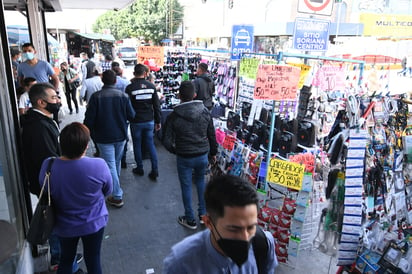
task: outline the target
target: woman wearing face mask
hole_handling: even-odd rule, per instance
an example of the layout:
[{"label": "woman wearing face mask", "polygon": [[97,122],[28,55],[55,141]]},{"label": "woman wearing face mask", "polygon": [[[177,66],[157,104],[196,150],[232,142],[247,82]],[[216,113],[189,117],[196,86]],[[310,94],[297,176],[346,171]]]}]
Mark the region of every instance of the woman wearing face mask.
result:
[{"label": "woman wearing face mask", "polygon": [[59,76],[60,80],[64,85],[65,89],[65,93],[66,99],[70,113],[71,115],[73,112],[71,101],[73,101],[74,104],[76,109],[76,113],[80,112],[79,111],[79,108],[76,93],[77,91],[79,76],[75,70],[69,67],[68,66],[66,62],[62,62],[60,65],[61,70]]},{"label": "woman wearing face mask", "polygon": [[[252,184],[238,177],[230,175],[215,177],[207,184],[205,192],[205,199],[207,215],[202,218],[208,229],[197,233],[186,238],[172,247],[171,253],[163,261],[163,274],[177,273],[181,274],[190,273],[246,273],[250,274],[265,273],[273,274],[278,263],[275,254],[275,246],[273,236],[268,232],[264,232],[257,228],[258,198],[256,190]],[[258,252],[254,249],[263,247],[263,252]]]}]

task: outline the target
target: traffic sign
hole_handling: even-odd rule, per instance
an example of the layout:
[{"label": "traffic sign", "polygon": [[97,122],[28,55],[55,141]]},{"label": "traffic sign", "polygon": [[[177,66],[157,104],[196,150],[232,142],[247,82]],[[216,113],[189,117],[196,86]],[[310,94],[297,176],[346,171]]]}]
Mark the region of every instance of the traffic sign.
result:
[{"label": "traffic sign", "polygon": [[326,51],[328,46],[329,40],[329,33],[330,21],[310,18],[296,18],[295,22],[293,38],[293,48],[303,51]]},{"label": "traffic sign", "polygon": [[249,25],[233,25],[232,29],[231,50],[231,60],[234,61],[240,60],[243,55],[248,53],[253,52],[254,37],[253,30],[254,30],[253,26]]},{"label": "traffic sign", "polygon": [[334,1],[332,0],[299,0],[298,5],[298,12],[305,13],[330,16],[332,13],[333,5]]}]

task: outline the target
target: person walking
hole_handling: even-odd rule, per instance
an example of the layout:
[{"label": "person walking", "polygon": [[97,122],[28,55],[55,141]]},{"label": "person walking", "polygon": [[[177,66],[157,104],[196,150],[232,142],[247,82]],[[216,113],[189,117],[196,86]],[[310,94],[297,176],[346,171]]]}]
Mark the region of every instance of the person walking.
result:
[{"label": "person walking", "polygon": [[113,191],[111,196],[107,198],[107,202],[111,205],[119,208],[124,205],[123,198],[123,191],[120,185],[119,176],[120,178],[120,163],[124,147],[127,137],[127,121],[133,120],[136,114],[127,95],[114,87],[116,80],[116,75],[113,70],[108,70],[103,73],[102,78],[104,85],[101,91],[94,93],[91,97],[86,110],[84,123],[90,130],[92,138],[95,142],[100,152],[100,157],[104,159],[108,165],[113,179]]},{"label": "person walking", "polygon": [[59,238],[61,246],[61,256],[57,274],[72,274],[72,262],[76,257],[76,252],[79,239],[82,239],[84,258],[88,273],[98,274],[102,273],[100,258],[100,251],[105,227],[108,221],[108,212],[104,200],[112,191],[112,179],[109,168],[104,160],[99,158],[90,158],[85,156],[90,137],[89,129],[81,123],[75,122],[68,125],[60,132],[60,144],[63,156],[55,159],[49,158],[44,161],[41,168],[39,179],[42,185],[50,161],[52,161],[50,173],[51,196],[56,210],[56,221],[54,231]]},{"label": "person walking", "polygon": [[193,82],[195,89],[196,96],[195,97],[196,100],[200,100],[204,102],[205,107],[209,109],[209,112],[213,107],[213,97],[215,93],[215,88],[214,83],[210,76],[208,74],[208,65],[205,63],[199,63],[198,67],[196,72],[197,78],[193,80]]},{"label": "person walking", "polygon": [[69,67],[68,66],[66,62],[62,62],[60,65],[61,70],[59,76],[60,80],[64,85],[64,87],[66,99],[70,113],[71,115],[73,112],[73,110],[71,102],[72,100],[75,106],[76,112],[77,113],[79,113],[79,108],[77,99],[76,95],[77,91],[79,76],[74,69],[73,69]]},{"label": "person walking", "polygon": [[159,175],[158,170],[158,162],[156,149],[154,143],[154,130],[158,131],[161,127],[161,115],[160,102],[156,91],[156,87],[150,82],[146,80],[147,73],[145,64],[137,64],[134,68],[134,77],[131,81],[131,84],[126,87],[126,92],[130,97],[133,107],[136,112],[136,117],[131,121],[130,126],[133,144],[135,161],[137,166],[132,170],[132,172],[143,177],[144,173],[142,155],[142,141],[147,151],[148,149],[151,159],[151,171],[148,176],[152,180],[156,180]]},{"label": "person walking", "polygon": [[217,153],[217,145],[212,118],[208,109],[204,106],[202,101],[197,100],[193,101],[195,93],[193,84],[189,81],[183,81],[180,86],[179,91],[179,96],[182,103],[175,107],[172,113],[167,117],[164,129],[163,138],[163,144],[168,151],[177,155],[176,163],[180,183],[185,214],[178,217],[178,223],[190,229],[196,229],[197,225],[192,207],[192,179],[197,188],[198,202],[198,211],[199,223],[204,224],[202,219],[205,214],[204,190],[205,188],[205,175],[208,164],[208,155],[214,160]]},{"label": "person walking", "polygon": [[199,232],[186,238],[173,246],[170,253],[163,261],[163,274],[183,274],[196,273],[200,274],[219,273],[245,273],[252,274],[263,273],[274,274],[278,264],[275,252],[275,244],[272,234],[259,228],[257,222],[259,198],[253,185],[242,178],[231,175],[224,175],[219,177],[215,177],[206,185],[205,196],[207,215],[203,218],[207,229]]},{"label": "person walking", "polygon": [[102,70],[103,73],[104,71],[112,69],[112,63],[113,59],[111,55],[105,55],[104,59],[101,63],[100,65]]},{"label": "person walking", "polygon": [[57,91],[59,87],[59,81],[58,77],[50,64],[46,61],[40,60],[36,57],[36,51],[34,45],[31,43],[25,43],[22,47],[22,56],[25,61],[19,64],[18,68],[18,72],[19,82],[22,87],[23,83],[23,79],[29,77],[35,78],[38,83],[45,82],[49,83],[51,79],[53,85],[55,90]]},{"label": "person walking", "polygon": [[[116,74],[116,82],[115,87],[123,92],[125,92],[126,87],[130,84],[130,81],[125,78],[122,76],[123,72],[123,70],[118,62],[113,62],[111,63],[112,69]],[[126,141],[121,161],[121,168],[127,168],[126,155],[127,157],[127,150],[129,138],[127,138]]]},{"label": "person walking", "polygon": [[[24,78],[31,77],[35,79],[38,83],[43,82],[47,83],[51,82],[53,85],[56,92],[58,93],[59,87],[59,80],[52,66],[46,61],[40,60],[36,57],[36,51],[34,45],[31,43],[25,43],[22,47],[22,57],[24,60],[24,62],[20,63],[18,67],[18,77],[20,86],[23,86],[23,82]],[[59,124],[58,110],[53,113],[53,119]]]},{"label": "person walking", "polygon": [[30,103],[29,93],[28,93],[32,85],[36,84],[36,80],[34,78],[30,77],[23,79],[23,89],[24,91],[20,96],[18,100],[19,100],[18,106],[19,110],[19,114],[22,115],[26,113],[32,106],[31,101]]}]

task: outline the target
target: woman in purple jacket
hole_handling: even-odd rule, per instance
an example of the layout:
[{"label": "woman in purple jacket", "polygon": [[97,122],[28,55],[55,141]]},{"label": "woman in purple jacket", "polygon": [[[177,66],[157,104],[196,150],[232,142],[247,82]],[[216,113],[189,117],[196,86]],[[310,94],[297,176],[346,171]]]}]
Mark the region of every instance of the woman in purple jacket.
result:
[{"label": "woman in purple jacket", "polygon": [[[75,258],[79,239],[82,238],[84,257],[88,274],[98,274],[102,273],[100,258],[101,245],[105,227],[108,220],[108,212],[105,203],[105,197],[112,193],[112,179],[109,168],[104,160],[100,158],[90,158],[85,156],[90,138],[90,132],[86,126],[77,122],[67,125],[60,133],[60,144],[63,156],[55,159],[51,168],[50,183],[51,193],[56,211],[56,223],[53,233],[58,235],[61,245],[61,256],[57,274],[72,273],[72,265]],[[43,162],[39,178],[42,185],[49,158]]]}]

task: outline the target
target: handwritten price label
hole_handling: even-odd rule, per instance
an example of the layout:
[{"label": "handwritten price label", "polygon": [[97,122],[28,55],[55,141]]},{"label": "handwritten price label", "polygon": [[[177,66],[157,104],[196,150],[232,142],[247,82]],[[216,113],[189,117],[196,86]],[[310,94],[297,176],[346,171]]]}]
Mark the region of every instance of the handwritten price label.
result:
[{"label": "handwritten price label", "polygon": [[250,79],[256,79],[259,62],[259,59],[255,58],[242,58],[240,62],[239,75]]},{"label": "handwritten price label", "polygon": [[164,48],[160,46],[140,46],[139,48],[138,55],[138,59],[139,63],[143,64],[145,60],[153,60],[157,66],[159,66],[163,67],[164,65]]},{"label": "handwritten price label", "polygon": [[299,81],[300,75],[300,68],[291,66],[281,65],[259,65],[258,70],[254,92],[254,99],[273,100],[292,100],[296,99],[297,95],[297,89]]},{"label": "handwritten price label", "polygon": [[291,189],[300,190],[302,189],[302,185],[305,169],[305,165],[295,163],[276,159],[271,159],[267,175],[267,181],[270,183],[278,184]]},{"label": "handwritten price label", "polygon": [[222,146],[223,146],[224,149],[231,151],[233,150],[236,140],[236,137],[235,137],[231,135],[226,135]]}]

